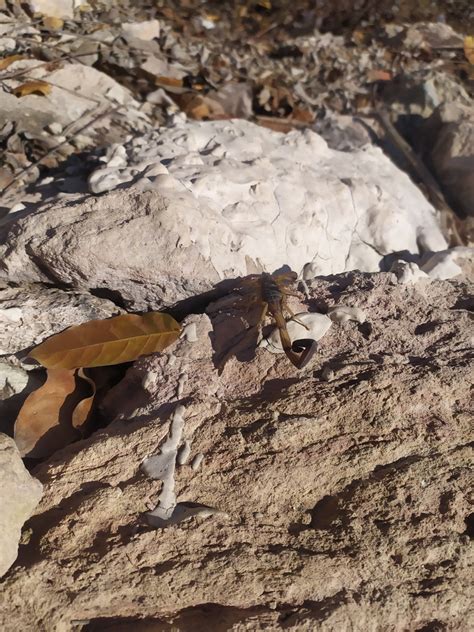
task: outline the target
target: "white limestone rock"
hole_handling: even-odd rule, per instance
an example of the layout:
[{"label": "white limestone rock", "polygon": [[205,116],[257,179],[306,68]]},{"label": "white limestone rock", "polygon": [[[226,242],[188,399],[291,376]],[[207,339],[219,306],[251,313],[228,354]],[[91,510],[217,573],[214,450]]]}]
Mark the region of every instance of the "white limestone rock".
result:
[{"label": "white limestone rock", "polygon": [[[318,313],[313,313],[303,312],[297,314],[287,322],[287,330],[292,342],[302,338],[308,338],[317,341],[321,339],[327,332],[331,326],[331,320],[328,316]],[[284,353],[278,328],[274,328],[267,337],[262,338],[259,344],[260,348],[265,348],[272,353]]]},{"label": "white limestone rock", "polygon": [[85,0],[28,0],[29,7],[33,13],[40,13],[46,16],[61,18],[72,18],[74,15],[74,10],[84,3],[85,5]]},{"label": "white limestone rock", "polygon": [[122,29],[125,34],[145,41],[149,41],[160,36],[160,21],[156,20],[151,20],[138,22],[122,23]]},{"label": "white limestone rock", "polygon": [[[28,73],[28,77],[34,80],[45,80],[50,82],[51,90],[47,97],[40,98],[36,95],[28,95],[21,98],[21,108],[18,107],[18,99],[11,91],[23,82],[23,76],[5,80],[0,88],[0,118],[14,122],[19,130],[41,136],[44,128],[59,125],[64,129],[73,122],[79,127],[89,120],[90,124],[85,131],[89,136],[82,134],[82,140],[87,144],[93,145],[93,129],[106,126],[112,114],[112,109],[123,106],[127,109],[127,125],[141,131],[150,125],[147,118],[140,110],[140,104],[134,100],[131,92],[97,69],[78,63],[72,63],[51,72],[47,67],[37,63],[37,59],[15,61],[7,70],[16,72],[23,70]],[[101,112],[105,113],[109,108],[111,113],[93,122],[98,113],[97,104],[104,108]],[[75,142],[80,140],[76,135]]]},{"label": "white limestone rock", "polygon": [[119,161],[107,161],[109,165],[91,176],[96,191],[119,188],[96,198],[71,197],[44,208],[12,225],[0,247],[5,277],[17,282],[45,280],[45,270],[51,271],[55,279],[77,288],[104,287],[119,291],[126,303],[138,309],[158,307],[208,289],[222,279],[265,270],[274,271],[285,264],[307,278],[355,269],[377,271],[384,255],[404,250],[418,255],[420,246],[434,252],[447,248],[433,208],[405,174],[397,169],[379,149],[371,146],[349,153],[331,150],[320,136],[309,130],[284,135],[242,120],[205,122],[182,122],[132,140],[126,147],[128,166],[123,167],[123,151]]},{"label": "white limestone rock", "polygon": [[[434,254],[422,265],[421,270],[427,274],[432,279],[439,279],[446,280],[462,274],[463,270],[456,262],[459,255],[458,249],[452,249],[438,252]],[[461,248],[460,251],[469,250],[473,250],[466,248]]]},{"label": "white limestone rock", "polygon": [[401,259],[397,259],[392,265],[390,271],[394,273],[399,284],[413,284],[422,279],[429,279],[428,275],[414,262],[407,262]]}]

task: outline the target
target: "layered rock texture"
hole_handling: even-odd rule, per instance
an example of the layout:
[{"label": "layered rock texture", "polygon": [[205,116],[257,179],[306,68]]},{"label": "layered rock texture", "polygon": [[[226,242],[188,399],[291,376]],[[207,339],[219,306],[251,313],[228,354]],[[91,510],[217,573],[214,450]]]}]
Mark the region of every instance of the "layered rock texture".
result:
[{"label": "layered rock texture", "polygon": [[[394,273],[348,273],[308,281],[307,298],[291,299],[292,311],[326,312],[335,305],[357,308],[366,318],[333,324],[319,342],[319,352],[308,366],[299,372],[285,357],[257,346],[254,311],[237,309],[232,296],[210,304],[206,314],[188,316],[184,335],[166,353],[138,360],[102,403],[102,414],[109,424],[86,440],[68,446],[32,471],[44,486],[44,498],[27,526],[31,537],[21,546],[17,563],[2,580],[0,615],[3,630],[260,630],[469,630],[473,519],[467,496],[473,481],[469,470],[472,421],[468,395],[472,371],[469,289],[463,280],[442,281],[423,279],[408,285],[398,282]],[[150,525],[149,513],[162,503],[165,483],[182,514],[195,516],[158,529]],[[143,461],[155,454],[168,455],[167,483],[150,478],[142,468]]]}]

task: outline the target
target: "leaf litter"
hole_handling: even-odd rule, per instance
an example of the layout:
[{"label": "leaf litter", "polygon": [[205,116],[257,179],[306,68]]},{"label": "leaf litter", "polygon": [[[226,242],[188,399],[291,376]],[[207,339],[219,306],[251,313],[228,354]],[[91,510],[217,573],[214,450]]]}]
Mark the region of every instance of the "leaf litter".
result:
[{"label": "leaf litter", "polygon": [[[170,1],[151,4],[108,0],[97,0],[92,7],[86,4],[67,21],[50,16],[32,19],[20,6],[12,13],[6,8],[1,14],[0,43],[8,53],[0,63],[0,83],[15,79],[20,84],[46,80],[59,69],[87,67],[120,84],[137,103],[111,112],[99,122],[90,121],[80,134],[66,134],[66,142],[52,152],[47,126],[59,118],[59,112],[52,109],[46,122],[38,111],[22,118],[0,141],[7,170],[3,179],[14,178],[24,169],[8,157],[7,139],[14,134],[25,157],[19,162],[33,165],[49,151],[48,160],[29,172],[29,179],[16,179],[19,188],[67,160],[68,156],[106,144],[122,141],[130,133],[151,129],[166,123],[178,110],[198,120],[242,117],[283,132],[308,126],[325,133],[322,123],[330,113],[368,115],[373,92],[383,84],[396,82],[406,76],[415,76],[420,86],[438,71],[452,76],[472,92],[472,57],[469,36],[465,40],[443,21],[453,24],[460,32],[471,27],[474,16],[470,2],[422,4],[400,1],[395,12],[392,2],[381,2],[368,11],[364,3],[293,1],[272,0],[241,3]],[[88,98],[100,97],[112,107],[117,105],[103,83]],[[3,203],[12,206],[14,196],[9,195]],[[25,57],[35,66],[21,67]],[[80,175],[87,181],[87,164]],[[62,98],[67,110],[69,100]],[[69,82],[75,73],[69,72]]]},{"label": "leaf litter", "polygon": [[65,369],[52,369],[47,372],[46,382],[38,389],[30,394],[25,401],[15,422],[14,438],[21,455],[33,458],[40,458],[51,455],[55,451],[78,438],[79,434],[72,426],[70,422],[71,416],[77,403],[74,397],[76,386],[74,371]]},{"label": "leaf litter", "polygon": [[107,367],[133,361],[144,355],[160,352],[177,340],[181,332],[181,327],[170,315],[158,312],[151,312],[143,315],[127,314],[104,320],[94,320],[70,328],[49,338],[30,352],[30,356],[47,368],[47,378],[45,383],[26,398],[15,422],[14,438],[22,456],[33,458],[44,458],[82,436],[89,430],[91,417],[97,391],[108,386],[107,374],[95,376],[85,371],[85,367]]},{"label": "leaf litter", "polygon": [[114,365],[132,361],[144,355],[161,351],[177,339],[181,330],[179,324],[168,314],[157,312],[150,312],[141,316],[136,314],[126,314],[104,320],[90,321],[78,326],[73,327],[51,337],[32,351],[29,355],[47,368],[60,368],[71,369]]}]

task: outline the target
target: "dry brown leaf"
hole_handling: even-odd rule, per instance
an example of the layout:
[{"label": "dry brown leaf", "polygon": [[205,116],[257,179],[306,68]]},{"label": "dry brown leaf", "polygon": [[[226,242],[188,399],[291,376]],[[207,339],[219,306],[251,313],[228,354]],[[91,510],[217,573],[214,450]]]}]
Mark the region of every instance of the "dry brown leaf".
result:
[{"label": "dry brown leaf", "polygon": [[72,408],[75,404],[73,394],[76,387],[74,371],[62,369],[53,369],[48,371],[46,381],[42,386],[27,397],[20,411],[15,423],[14,438],[21,455],[36,458],[48,456],[58,449],[67,445],[78,437],[78,432],[72,428],[71,421]]},{"label": "dry brown leaf", "polygon": [[230,118],[226,113],[220,103],[216,100],[210,97],[189,92],[185,94],[175,97],[175,101],[184,113],[191,118],[198,120],[214,120]]},{"label": "dry brown leaf", "polygon": [[4,70],[10,66],[13,63],[17,61],[25,59],[25,56],[19,54],[15,54],[4,58],[0,60],[0,71]]},{"label": "dry brown leaf", "polygon": [[184,87],[182,79],[172,77],[162,76],[155,76],[154,79],[156,86],[161,87],[165,89],[177,88],[181,89]]},{"label": "dry brown leaf", "polygon": [[95,22],[94,24],[89,24],[90,32],[93,33],[101,30],[105,30],[110,28],[109,24],[99,22]]},{"label": "dry brown leaf", "polygon": [[13,175],[11,170],[5,167],[0,167],[0,189],[2,189],[9,185],[12,181],[13,179]]},{"label": "dry brown leaf", "polygon": [[77,373],[79,377],[88,383],[92,390],[92,395],[81,400],[77,405],[72,414],[72,426],[78,429],[82,432],[85,428],[89,419],[96,393],[96,385],[93,379],[84,373],[84,369],[80,368]]},{"label": "dry brown leaf", "polygon": [[182,110],[190,117],[194,119],[199,120],[209,119],[211,115],[211,111],[209,106],[201,96],[193,94],[189,94],[182,96],[191,98],[187,99],[180,99],[179,103]]},{"label": "dry brown leaf", "polygon": [[294,123],[293,123],[287,119],[279,119],[275,117],[257,116],[256,119],[256,123],[261,126],[267,128],[271,129],[275,131],[283,133],[287,133],[295,129],[297,124],[296,120]]},{"label": "dry brown leaf", "polygon": [[42,19],[42,23],[45,28],[51,31],[54,31],[62,29],[64,25],[64,21],[60,18],[51,16],[47,16]]},{"label": "dry brown leaf", "polygon": [[352,36],[351,38],[353,43],[354,43],[358,46],[362,46],[368,44],[368,41],[370,38],[369,32],[362,29],[358,28],[353,31]]},{"label": "dry brown leaf", "polygon": [[141,356],[161,351],[176,340],[180,333],[180,326],[170,315],[159,312],[150,312],[144,315],[128,314],[105,320],[94,320],[69,329],[48,339],[33,350],[29,355],[46,367],[70,369],[112,365],[135,360]]},{"label": "dry brown leaf", "polygon": [[371,108],[372,104],[372,100],[370,95],[366,94],[358,93],[360,94],[355,95],[354,101],[357,111],[363,110],[366,109]]},{"label": "dry brown leaf", "polygon": [[303,107],[295,106],[293,109],[291,116],[291,120],[298,121],[298,122],[310,124],[314,122],[315,115],[312,111],[308,109]]},{"label": "dry brown leaf", "polygon": [[387,81],[391,81],[393,77],[391,72],[381,69],[370,69],[367,75],[368,82]]},{"label": "dry brown leaf", "polygon": [[13,90],[13,94],[18,97],[23,97],[29,95],[34,94],[42,96],[47,96],[51,91],[51,87],[48,83],[39,80],[27,82],[18,86]]},{"label": "dry brown leaf", "polygon": [[466,36],[464,39],[464,50],[465,56],[469,63],[474,65],[474,36]]}]

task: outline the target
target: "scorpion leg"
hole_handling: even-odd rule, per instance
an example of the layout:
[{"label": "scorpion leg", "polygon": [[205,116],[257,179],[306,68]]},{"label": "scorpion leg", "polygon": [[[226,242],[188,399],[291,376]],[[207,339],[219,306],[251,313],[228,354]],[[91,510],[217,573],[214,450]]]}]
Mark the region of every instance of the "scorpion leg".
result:
[{"label": "scorpion leg", "polygon": [[285,299],[283,303],[285,309],[289,314],[294,322],[296,322],[301,325],[306,329],[309,331],[309,327],[304,323],[296,317],[296,316],[293,312],[289,307],[286,300]]},{"label": "scorpion leg", "polygon": [[262,311],[258,321],[257,324],[257,326],[261,325],[263,322],[267,313],[268,309],[268,305],[267,303],[263,303]]},{"label": "scorpion leg", "polygon": [[311,359],[317,350],[317,342],[312,339],[300,339],[294,341],[291,350],[285,350],[286,355],[294,365],[299,369],[303,368]]}]

